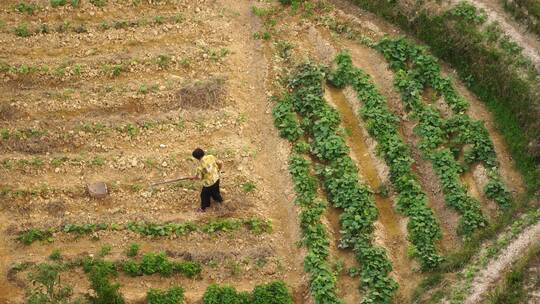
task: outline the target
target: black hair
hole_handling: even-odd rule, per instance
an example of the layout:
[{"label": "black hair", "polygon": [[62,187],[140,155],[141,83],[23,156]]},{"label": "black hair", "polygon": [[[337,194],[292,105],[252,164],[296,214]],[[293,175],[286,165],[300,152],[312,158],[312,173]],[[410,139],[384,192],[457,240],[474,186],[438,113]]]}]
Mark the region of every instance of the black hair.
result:
[{"label": "black hair", "polygon": [[197,148],[192,152],[192,156],[197,159],[200,160],[205,154],[205,153],[201,148]]}]

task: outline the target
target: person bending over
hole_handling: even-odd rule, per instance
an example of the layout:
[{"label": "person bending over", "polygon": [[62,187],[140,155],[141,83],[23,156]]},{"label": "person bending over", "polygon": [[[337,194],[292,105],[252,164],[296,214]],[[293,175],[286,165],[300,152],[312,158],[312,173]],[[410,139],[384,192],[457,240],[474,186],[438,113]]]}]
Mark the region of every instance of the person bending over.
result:
[{"label": "person bending over", "polygon": [[219,203],[224,202],[220,192],[220,173],[222,166],[222,162],[212,155],[205,155],[205,153],[202,149],[198,148],[192,152],[192,156],[199,161],[195,175],[190,179],[195,180],[202,180],[203,185],[200,196],[201,202],[201,207],[197,210],[200,212],[204,212],[210,205],[212,199]]}]

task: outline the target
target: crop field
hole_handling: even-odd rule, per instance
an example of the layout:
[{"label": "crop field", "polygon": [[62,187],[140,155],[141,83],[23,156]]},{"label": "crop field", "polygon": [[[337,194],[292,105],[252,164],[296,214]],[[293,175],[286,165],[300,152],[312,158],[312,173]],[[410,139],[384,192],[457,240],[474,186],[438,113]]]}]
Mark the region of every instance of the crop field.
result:
[{"label": "crop field", "polygon": [[[346,0],[3,0],[0,5],[0,303],[93,303],[97,304],[148,303],[252,304],[535,303],[540,302],[540,209],[540,49],[537,2],[481,0],[471,2]],[[198,212],[202,183],[191,179],[151,187],[151,183],[192,175],[198,163],[190,153],[199,147],[223,161],[221,180],[223,203],[213,203],[205,213]],[[103,198],[92,198],[86,185],[104,181],[109,193]]]}]

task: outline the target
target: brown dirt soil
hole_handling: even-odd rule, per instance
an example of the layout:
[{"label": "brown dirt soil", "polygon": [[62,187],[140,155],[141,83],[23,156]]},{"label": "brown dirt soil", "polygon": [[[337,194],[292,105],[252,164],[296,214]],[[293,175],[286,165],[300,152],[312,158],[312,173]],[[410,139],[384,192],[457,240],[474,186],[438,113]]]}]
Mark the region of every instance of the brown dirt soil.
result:
[{"label": "brown dirt soil", "polygon": [[[176,1],[174,5],[144,4],[136,8],[112,0],[104,9],[97,9],[86,3],[78,10],[68,8],[50,9],[28,16],[12,12],[12,2],[2,4],[1,17],[11,27],[24,20],[32,26],[39,20],[53,24],[65,19],[87,24],[88,33],[54,33],[22,39],[9,32],[0,33],[2,60],[14,65],[48,66],[54,69],[63,65],[81,64],[84,68],[80,76],[69,72],[63,76],[28,75],[23,78],[7,73],[2,74],[0,89],[3,95],[1,128],[7,128],[12,134],[29,129],[46,130],[45,134],[12,137],[0,143],[2,166],[0,170],[1,187],[34,192],[29,195],[2,195],[0,303],[22,303],[24,290],[13,283],[26,281],[26,272],[17,274],[14,282],[7,281],[7,271],[14,262],[44,262],[55,247],[67,258],[96,253],[103,244],[112,244],[113,250],[108,259],[121,259],[129,242],[139,243],[143,252],[164,250],[180,259],[194,259],[203,263],[202,279],[196,280],[174,277],[166,279],[153,276],[136,279],[120,276],[121,290],[129,303],[141,301],[148,288],[180,284],[185,288],[188,303],[196,303],[211,282],[231,284],[241,290],[250,290],[257,284],[281,278],[291,287],[298,304],[302,303],[306,284],[302,267],[303,251],[296,246],[299,237],[296,210],[292,205],[293,193],[286,168],[288,150],[273,128],[272,117],[268,111],[266,61],[252,38],[256,18],[251,11],[252,2],[222,1]],[[156,222],[194,220],[222,217],[242,218],[252,216],[273,220],[273,233],[259,236],[244,232],[209,235],[190,234],[179,238],[144,238],[126,231],[101,231],[95,234],[99,241],[58,234],[53,243],[40,243],[24,246],[14,241],[15,233],[24,229],[55,227],[67,223],[113,222],[124,223],[130,220],[144,220]],[[225,203],[221,206],[213,206],[205,216],[195,213],[198,203],[198,184],[184,183],[150,190],[147,185],[153,181],[189,174],[195,165],[190,159],[190,150],[198,146],[206,148],[225,162],[223,184]],[[178,101],[177,93],[197,82],[224,76],[223,94],[216,106],[195,109],[183,107]],[[101,22],[172,16],[180,13],[185,17],[181,24],[149,24],[127,29],[99,29]],[[91,200],[84,194],[85,183],[97,180],[106,181],[112,190],[105,200]],[[75,287],[76,296],[88,292],[87,279],[81,271],[75,271],[61,280]],[[117,64],[121,58],[135,60],[117,78],[103,71],[102,64]],[[169,56],[169,66],[161,67],[155,62],[160,55]],[[257,189],[246,194],[241,187],[247,182],[255,183]],[[261,257],[267,262],[259,266]]]},{"label": "brown dirt soil", "polygon": [[[416,146],[418,139],[413,133],[414,123],[405,113],[384,58],[374,50],[330,32],[302,10],[295,14],[277,4],[257,1],[203,0],[143,1],[139,7],[120,0],[110,0],[106,8],[97,8],[83,1],[80,8],[47,8],[30,15],[14,12],[13,7],[19,1],[10,0],[0,3],[0,18],[7,25],[0,32],[0,61],[19,68],[23,65],[50,68],[27,73],[0,72],[0,153],[0,303],[22,303],[28,270],[8,277],[10,266],[16,262],[45,262],[53,249],[58,248],[67,259],[97,253],[102,244],[111,244],[114,250],[106,259],[122,259],[128,243],[139,242],[143,252],[166,251],[171,258],[195,260],[203,264],[202,279],[148,276],[135,279],[120,275],[121,290],[129,303],[142,302],[147,288],[163,288],[177,283],[185,288],[188,303],[198,303],[208,285],[213,282],[230,284],[241,290],[250,290],[257,284],[281,278],[292,288],[296,303],[313,303],[308,288],[308,277],[303,270],[304,249],[298,248],[299,235],[298,210],[292,203],[294,195],[287,168],[289,144],[278,137],[272,122],[270,96],[283,91],[278,79],[288,71],[289,62],[279,56],[278,41],[292,42],[291,57],[301,60],[309,59],[329,64],[336,50],[349,49],[355,65],[368,73],[381,93],[388,99],[390,108],[402,119],[401,134],[411,147],[415,161],[414,170],[442,227],[441,251],[446,252],[459,248],[461,242],[456,233],[458,215],[445,205],[440,185],[429,162],[423,160]],[[199,220],[228,217],[258,217],[272,220],[274,229],[270,234],[256,235],[243,231],[211,235],[195,233],[180,237],[147,238],[128,231],[100,231],[91,236],[74,237],[59,232],[54,241],[24,246],[15,241],[16,233],[24,229],[56,227],[68,223],[121,223],[137,220],[157,222]],[[412,291],[423,275],[417,271],[418,264],[407,256],[406,219],[393,210],[393,194],[387,198],[375,195],[380,214],[375,233],[376,243],[386,248],[394,265],[393,275],[401,287],[395,303],[407,303]],[[149,189],[148,183],[191,173],[194,165],[189,153],[197,146],[205,148],[226,162],[222,185],[226,202],[203,215],[194,212],[198,205],[198,183],[186,182]],[[359,108],[350,95],[328,91],[328,98],[341,112],[353,135],[347,139],[362,178],[375,191],[388,180],[388,168],[375,154],[375,144],[353,113]],[[489,111],[457,81],[458,90],[471,102],[470,116],[485,121],[494,142],[504,180],[515,194],[523,193],[523,185]],[[344,0],[334,0],[335,8],[320,14],[355,24],[355,29],[374,39],[401,31]],[[343,260],[345,269],[358,266],[351,251],[339,249],[339,211],[330,208],[323,220],[331,234],[331,263]],[[351,278],[344,272],[338,275],[338,293],[347,304],[360,302],[359,278]],[[198,85],[210,83],[213,79],[224,79],[217,93],[202,97],[221,97],[215,102],[181,104],[178,95],[200,96]],[[252,6],[269,7],[278,6],[269,41],[254,38],[254,33],[268,30],[268,25],[252,12]],[[89,292],[88,280],[80,270],[62,274],[62,281],[74,286],[76,296]],[[100,180],[106,181],[112,191],[105,200],[93,200],[87,197],[85,184]],[[47,22],[52,31],[27,38],[16,37],[11,29],[23,22],[32,29]],[[464,177],[475,196],[482,197],[482,173],[479,169]],[[84,24],[88,32],[58,32],[55,28],[65,20],[75,26]],[[242,186],[248,182],[256,184],[255,191],[245,192]],[[139,22],[136,26],[115,26],[116,21]],[[117,76],[111,68],[116,65],[123,67]],[[155,20],[159,16],[166,18],[163,23]],[[112,26],[103,29],[104,21]],[[447,67],[445,73],[455,76]]]}]

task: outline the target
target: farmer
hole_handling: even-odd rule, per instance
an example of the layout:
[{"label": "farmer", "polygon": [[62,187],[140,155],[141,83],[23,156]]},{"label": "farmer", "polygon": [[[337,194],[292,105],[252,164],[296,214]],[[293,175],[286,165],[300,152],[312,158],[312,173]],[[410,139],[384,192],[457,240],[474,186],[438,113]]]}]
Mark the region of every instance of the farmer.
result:
[{"label": "farmer", "polygon": [[198,148],[192,152],[192,156],[200,162],[196,170],[195,176],[191,177],[192,180],[202,180],[203,185],[200,197],[201,197],[201,207],[197,210],[200,212],[204,212],[210,206],[211,198],[220,203],[224,200],[223,199],[220,193],[220,189],[219,185],[220,181],[220,171],[222,167],[222,162],[212,155],[205,155],[205,153],[202,149]]}]

